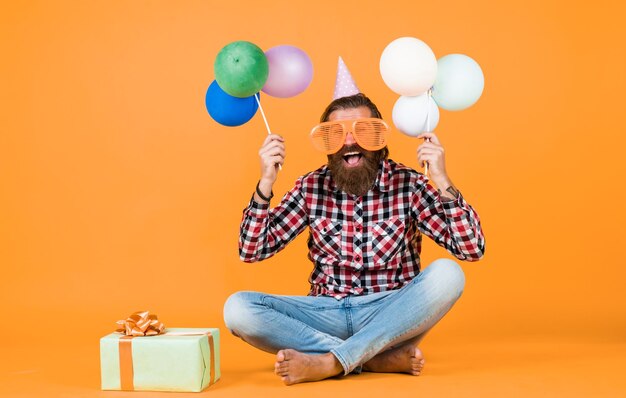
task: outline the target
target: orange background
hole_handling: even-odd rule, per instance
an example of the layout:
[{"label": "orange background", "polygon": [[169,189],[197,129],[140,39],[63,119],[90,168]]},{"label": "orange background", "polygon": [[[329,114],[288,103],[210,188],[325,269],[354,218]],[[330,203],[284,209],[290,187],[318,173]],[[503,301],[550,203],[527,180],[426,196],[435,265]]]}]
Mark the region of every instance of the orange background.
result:
[{"label": "orange background", "polygon": [[[244,2],[207,1],[47,2],[3,2],[0,8],[0,232],[1,392],[12,396],[107,396],[125,394],[99,392],[98,339],[113,330],[115,321],[138,309],[151,309],[169,326],[222,328],[223,380],[208,391],[222,396],[281,395],[320,391],[321,383],[286,389],[271,374],[273,359],[226,335],[221,310],[226,297],[238,290],[258,290],[282,294],[306,294],[311,266],[306,257],[306,232],[279,255],[261,264],[244,264],[238,260],[237,241],[240,216],[259,176],[258,149],[266,134],[260,113],[244,126],[228,129],[211,120],[204,106],[204,95],[213,78],[213,62],[220,48],[235,40],[250,40],[265,50],[285,43],[305,50],[314,63],[314,81],[304,93],[288,100],[263,96],[263,105],[273,131],[285,136],[289,155],[273,191],[280,198],[300,175],[321,165],[326,159],[312,149],[306,135],[332,97],[338,55],[342,55],[361,90],[375,101],[388,121],[397,96],[384,85],[377,66],[384,47],[397,37],[414,36],[426,42],[438,57],[451,53],[465,53],[481,64],[487,84],[479,103],[461,112],[442,111],[437,132],[446,149],[448,174],[481,216],[487,242],[484,261],[462,264],[468,281],[463,298],[423,343],[430,368],[418,379],[394,375],[351,376],[342,384],[331,379],[332,388],[383,391],[383,387],[440,393],[521,394],[530,391],[581,393],[626,391],[625,379],[611,376],[610,365],[626,353],[625,264],[623,254],[624,218],[624,94],[626,90],[623,10],[618,2],[596,1],[587,8],[563,1],[489,2],[352,1],[303,3],[286,1]],[[391,158],[414,167],[417,141],[394,131],[390,141]],[[449,254],[429,241],[423,248],[423,264]],[[567,378],[585,372],[596,376]]]}]

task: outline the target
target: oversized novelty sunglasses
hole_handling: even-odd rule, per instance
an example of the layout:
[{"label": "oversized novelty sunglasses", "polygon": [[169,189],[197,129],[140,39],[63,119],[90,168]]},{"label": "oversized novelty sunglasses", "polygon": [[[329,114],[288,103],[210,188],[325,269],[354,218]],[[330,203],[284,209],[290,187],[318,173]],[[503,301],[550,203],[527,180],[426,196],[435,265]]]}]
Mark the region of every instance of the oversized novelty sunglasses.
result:
[{"label": "oversized novelty sunglasses", "polygon": [[366,150],[371,151],[379,150],[385,147],[387,143],[387,135],[389,131],[389,127],[385,121],[375,118],[361,118],[357,119],[341,120],[320,123],[312,129],[310,135],[313,145],[316,149],[329,155],[338,152],[344,145],[348,132],[352,133],[355,140],[359,146]]}]

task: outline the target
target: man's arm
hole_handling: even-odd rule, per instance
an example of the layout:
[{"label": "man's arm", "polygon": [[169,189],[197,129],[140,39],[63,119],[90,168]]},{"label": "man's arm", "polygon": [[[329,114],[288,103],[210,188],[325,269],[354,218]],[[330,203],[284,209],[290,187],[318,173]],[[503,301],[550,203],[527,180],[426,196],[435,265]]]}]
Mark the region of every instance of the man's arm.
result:
[{"label": "man's arm", "polygon": [[443,247],[460,260],[477,261],[483,257],[485,249],[485,239],[483,234],[479,216],[475,211],[465,200],[459,192],[457,197],[453,200],[445,199],[431,186],[424,179],[420,188],[413,196],[412,211],[418,222],[418,227],[420,231],[431,238],[439,245]]},{"label": "man's arm", "polygon": [[437,185],[438,190],[427,184],[426,179],[416,193],[413,200],[413,210],[415,218],[417,218],[420,231],[430,237],[438,244],[444,247],[452,254],[461,260],[476,261],[483,257],[485,246],[485,241],[478,214],[465,200],[448,176],[445,167],[444,149],[434,133],[423,133],[417,137],[428,139],[418,147],[418,161],[422,164],[427,161],[430,167],[432,181]]},{"label": "man's arm", "polygon": [[279,165],[284,164],[285,152],[284,139],[280,136],[272,134],[267,136],[259,151],[261,170],[261,176],[252,198],[247,208],[245,209],[240,227],[239,250],[241,260],[247,262],[255,262],[271,257],[297,236],[308,224],[308,219],[301,187],[301,179],[297,182],[295,187],[284,196],[280,204],[273,209],[269,209],[269,200],[273,196],[272,188],[277,178]]},{"label": "man's arm", "polygon": [[255,192],[253,196],[254,201],[261,204],[269,204],[269,201],[261,197],[258,193],[259,191],[266,198],[271,198],[272,194],[272,187],[277,179],[279,167],[283,165],[286,154],[285,147],[284,138],[279,135],[271,134],[267,136],[258,152],[260,161],[261,171],[261,176]]},{"label": "man's arm", "polygon": [[244,212],[240,228],[239,245],[240,259],[245,262],[253,262],[263,260],[272,256],[283,248],[306,228],[308,224],[308,217],[305,200],[302,191],[302,178],[300,178],[292,189],[284,196],[279,205],[270,210],[268,202],[262,203],[256,201],[256,192]]}]

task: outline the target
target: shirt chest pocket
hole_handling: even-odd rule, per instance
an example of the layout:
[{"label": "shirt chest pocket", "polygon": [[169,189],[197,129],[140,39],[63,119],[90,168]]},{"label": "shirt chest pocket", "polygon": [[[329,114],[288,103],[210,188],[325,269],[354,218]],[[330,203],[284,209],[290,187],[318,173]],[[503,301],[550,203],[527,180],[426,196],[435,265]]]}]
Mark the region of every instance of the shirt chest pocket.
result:
[{"label": "shirt chest pocket", "polygon": [[373,224],[370,229],[370,237],[368,247],[372,257],[372,262],[369,269],[384,269],[393,265],[394,258],[398,253],[400,249],[404,246],[404,235],[405,229],[404,220],[398,216],[394,218]]},{"label": "shirt chest pocket", "polygon": [[317,218],[312,222],[310,227],[313,244],[322,251],[329,255],[337,258],[341,258],[341,239],[342,225],[340,222],[336,222],[326,218]]}]

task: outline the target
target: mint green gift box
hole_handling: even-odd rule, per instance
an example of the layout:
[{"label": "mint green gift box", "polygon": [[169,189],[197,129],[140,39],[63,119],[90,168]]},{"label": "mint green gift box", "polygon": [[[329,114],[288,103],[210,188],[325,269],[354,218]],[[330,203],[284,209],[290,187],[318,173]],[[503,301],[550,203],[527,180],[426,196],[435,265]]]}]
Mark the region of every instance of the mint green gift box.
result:
[{"label": "mint green gift box", "polygon": [[[113,333],[100,338],[101,384],[103,390],[166,391],[199,392],[220,379],[220,337],[218,328],[167,328],[163,334],[154,336],[128,337],[121,333]],[[121,345],[128,347],[120,349]]]}]

